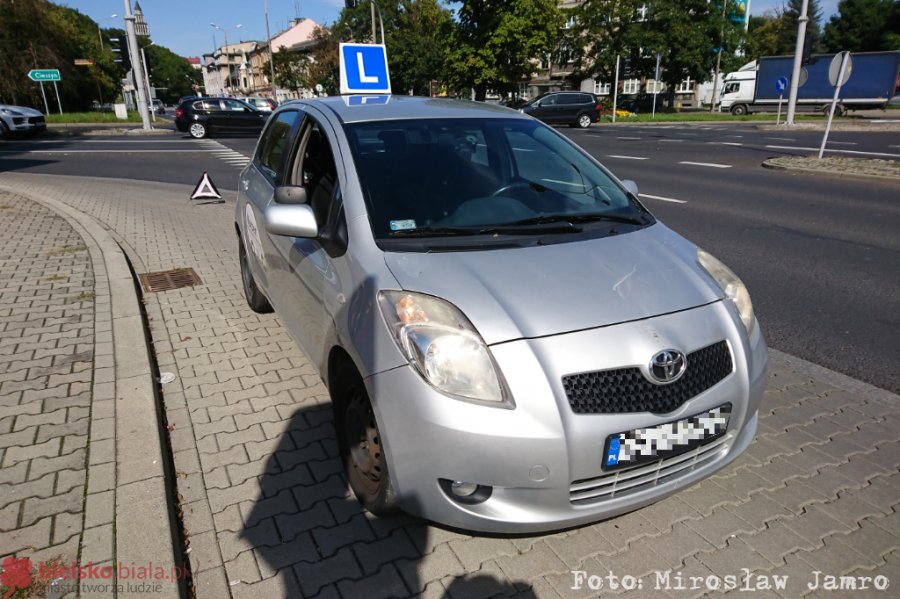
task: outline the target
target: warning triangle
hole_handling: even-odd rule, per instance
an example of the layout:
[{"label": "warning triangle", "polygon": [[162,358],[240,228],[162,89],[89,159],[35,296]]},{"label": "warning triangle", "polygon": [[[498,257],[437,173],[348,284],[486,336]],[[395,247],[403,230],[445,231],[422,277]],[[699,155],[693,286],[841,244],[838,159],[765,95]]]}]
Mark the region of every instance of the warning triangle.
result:
[{"label": "warning triangle", "polygon": [[190,197],[191,200],[223,199],[221,195],[214,184],[211,180],[206,171],[205,170],[195,189]]}]

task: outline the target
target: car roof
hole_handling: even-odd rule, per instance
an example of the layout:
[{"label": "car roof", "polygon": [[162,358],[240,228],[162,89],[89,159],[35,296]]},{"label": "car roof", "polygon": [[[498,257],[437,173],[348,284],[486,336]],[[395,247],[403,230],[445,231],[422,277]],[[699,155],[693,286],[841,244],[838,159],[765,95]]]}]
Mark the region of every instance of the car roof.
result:
[{"label": "car roof", "polygon": [[[330,113],[343,123],[350,123],[424,118],[530,118],[512,109],[493,104],[471,101],[399,95],[386,96],[333,96],[289,102],[286,106],[310,105],[315,106],[324,112]],[[369,98],[388,99],[380,102],[364,102]],[[355,103],[354,98],[361,99],[359,104]]]}]

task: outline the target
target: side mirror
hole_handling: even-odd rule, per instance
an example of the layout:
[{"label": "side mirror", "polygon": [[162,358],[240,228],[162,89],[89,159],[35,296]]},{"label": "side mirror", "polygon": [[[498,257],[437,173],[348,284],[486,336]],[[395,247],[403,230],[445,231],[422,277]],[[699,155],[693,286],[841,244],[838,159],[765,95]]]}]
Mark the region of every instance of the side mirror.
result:
[{"label": "side mirror", "polygon": [[274,235],[303,238],[315,238],[319,235],[315,216],[310,206],[305,204],[295,205],[288,205],[270,204],[264,209],[263,213],[266,231]]},{"label": "side mirror", "polygon": [[281,204],[295,205],[307,203],[307,195],[304,187],[293,185],[283,185],[275,188],[274,195],[274,199],[276,203]]},{"label": "side mirror", "polygon": [[636,182],[632,180],[622,180],[622,183],[626,190],[633,194],[636,198],[639,196],[638,186]]}]

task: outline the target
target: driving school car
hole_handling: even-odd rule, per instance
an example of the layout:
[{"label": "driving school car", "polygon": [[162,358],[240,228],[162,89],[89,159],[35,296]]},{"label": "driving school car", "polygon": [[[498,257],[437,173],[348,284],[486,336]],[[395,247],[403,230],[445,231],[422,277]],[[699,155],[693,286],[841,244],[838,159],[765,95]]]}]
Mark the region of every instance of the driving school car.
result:
[{"label": "driving school car", "polygon": [[259,140],[253,160],[242,172],[235,218],[245,297],[255,311],[275,310],[329,387],[339,447],[351,488],[368,510],[380,515],[399,509],[448,525],[477,531],[524,532],[551,530],[596,521],[644,506],[707,477],[735,459],[753,440],[767,367],[767,350],[745,286],[725,265],[663,225],[639,201],[635,183],[620,181],[570,140],[531,117],[485,104],[424,98],[347,96],[291,102],[275,112]]}]

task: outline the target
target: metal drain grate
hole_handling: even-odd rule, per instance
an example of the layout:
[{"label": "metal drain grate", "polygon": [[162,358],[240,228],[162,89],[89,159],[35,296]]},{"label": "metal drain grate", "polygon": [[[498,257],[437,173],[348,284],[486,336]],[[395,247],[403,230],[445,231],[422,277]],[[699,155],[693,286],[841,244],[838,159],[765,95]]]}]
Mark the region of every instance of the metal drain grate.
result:
[{"label": "metal drain grate", "polygon": [[192,268],[178,268],[165,271],[155,272],[140,274],[139,277],[144,291],[150,293],[171,290],[203,284],[199,277]]}]

